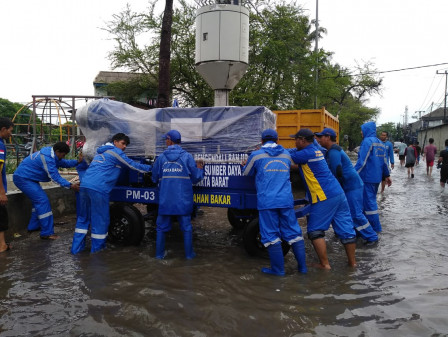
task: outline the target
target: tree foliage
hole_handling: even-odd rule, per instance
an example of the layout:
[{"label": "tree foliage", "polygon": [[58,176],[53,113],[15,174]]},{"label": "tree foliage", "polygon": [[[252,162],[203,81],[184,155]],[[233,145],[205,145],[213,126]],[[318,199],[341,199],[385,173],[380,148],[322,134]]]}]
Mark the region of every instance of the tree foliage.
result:
[{"label": "tree foliage", "polygon": [[[257,0],[244,3],[250,12],[249,69],[230,95],[230,105],[263,105],[273,110],[296,109],[308,109],[313,107],[314,98],[317,94],[318,106],[326,106],[327,110],[340,117],[341,133],[350,135],[353,142],[360,143],[360,126],[363,122],[374,119],[379,113],[379,109],[366,107],[369,96],[380,93],[382,81],[372,74],[373,64],[364,64],[349,70],[332,61],[332,53],[321,48],[316,54],[313,49],[315,34],[322,36],[326,31],[321,27],[317,33],[302,7],[295,2],[287,3],[275,0]],[[162,17],[154,11],[155,0],[150,0],[150,6],[146,13],[134,13],[129,6],[121,13],[115,15],[105,28],[115,40],[115,48],[108,54],[113,67],[146,74],[154,83],[158,83],[159,73],[158,67]],[[175,2],[172,21],[171,58],[170,66],[171,70],[170,87],[172,91],[172,98],[176,98],[181,106],[213,106],[213,91],[195,69],[195,18],[198,7],[203,1],[190,2],[180,0]],[[314,69],[318,66],[319,80],[316,86],[314,76]]]},{"label": "tree foliage", "polygon": [[403,137],[403,130],[401,126],[392,122],[388,122],[377,126],[377,133],[379,136],[382,131],[388,132],[389,136],[389,140],[393,142],[393,141],[397,141],[401,138]]},{"label": "tree foliage", "polygon": [[[30,116],[32,115],[32,111],[27,108],[22,105],[24,104],[16,103],[12,102],[6,99],[0,98],[0,117],[7,117],[14,121],[15,124],[13,134],[25,135],[29,132],[32,132],[32,128],[30,126]],[[24,139],[19,138],[15,139],[18,143],[22,143]],[[16,115],[16,114],[20,109],[22,113]]]},{"label": "tree foliage", "polygon": [[[154,99],[154,101],[157,96],[157,85],[152,81],[148,75],[142,74],[142,75],[131,79],[126,81],[121,81],[107,84],[107,94],[114,97],[118,100],[127,103],[136,105],[143,104],[140,100],[142,97]],[[152,106],[149,104],[150,108],[155,106]]]}]

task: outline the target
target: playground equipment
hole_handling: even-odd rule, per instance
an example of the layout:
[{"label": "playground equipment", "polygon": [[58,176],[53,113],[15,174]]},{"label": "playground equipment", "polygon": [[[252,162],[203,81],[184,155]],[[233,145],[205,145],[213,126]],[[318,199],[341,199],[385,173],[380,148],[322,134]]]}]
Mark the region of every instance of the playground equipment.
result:
[{"label": "playground equipment", "polygon": [[90,101],[102,97],[94,96],[78,96],[56,95],[32,95],[32,101],[24,105],[15,114],[12,119],[14,126],[14,132],[11,141],[12,145],[12,150],[16,152],[17,156],[17,166],[20,161],[20,157],[24,157],[38,150],[39,147],[51,144],[61,141],[66,141],[76,153],[77,145],[82,138],[80,131],[74,121],[74,115],[78,105],[83,105]]}]

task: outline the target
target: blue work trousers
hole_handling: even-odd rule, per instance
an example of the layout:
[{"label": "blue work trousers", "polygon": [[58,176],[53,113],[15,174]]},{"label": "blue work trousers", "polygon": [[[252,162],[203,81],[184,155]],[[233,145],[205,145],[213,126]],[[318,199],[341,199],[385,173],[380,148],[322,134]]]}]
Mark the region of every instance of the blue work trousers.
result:
[{"label": "blue work trousers", "polygon": [[31,231],[41,229],[40,236],[49,236],[54,234],[54,222],[50,202],[46,194],[38,182],[37,182],[14,175],[13,178],[14,183],[27,197],[31,199],[32,205],[32,209],[31,218],[28,225],[28,230]]},{"label": "blue work trousers", "polygon": [[161,215],[159,214],[156,221],[156,231],[159,232],[167,232],[171,230],[172,228],[171,217],[173,216],[177,217],[177,219],[180,225],[180,229],[184,232],[191,232],[192,230],[191,219],[191,215]]},{"label": "blue work trousers", "polygon": [[363,239],[369,242],[374,242],[378,240],[378,235],[372,227],[363,212],[363,187],[353,190],[345,192],[346,197],[350,208],[350,212],[353,220],[355,230],[358,232]]},{"label": "blue work trousers", "polygon": [[308,235],[313,234],[313,232],[323,232],[329,229],[331,224],[335,233],[344,244],[347,242],[351,242],[356,238],[356,234],[350,212],[349,206],[344,193],[325,200],[310,205],[310,211],[307,223],[307,231]]},{"label": "blue work trousers", "polygon": [[77,213],[78,215],[74,236],[71,249],[71,254],[77,254],[85,248],[85,241],[90,225],[91,231],[91,252],[93,253],[102,250],[106,245],[106,240],[108,233],[108,229],[110,221],[109,208],[109,195],[86,188],[81,187],[79,194],[79,201]]},{"label": "blue work trousers", "polygon": [[379,183],[364,183],[363,203],[364,207],[364,213],[369,222],[374,230],[378,233],[382,231],[382,227],[380,222],[377,201],[376,199],[379,185]]},{"label": "blue work trousers", "polygon": [[297,220],[294,209],[292,208],[278,208],[272,209],[259,210],[259,225],[262,244],[267,247],[283,240],[288,242],[290,245],[303,239],[302,232]]}]

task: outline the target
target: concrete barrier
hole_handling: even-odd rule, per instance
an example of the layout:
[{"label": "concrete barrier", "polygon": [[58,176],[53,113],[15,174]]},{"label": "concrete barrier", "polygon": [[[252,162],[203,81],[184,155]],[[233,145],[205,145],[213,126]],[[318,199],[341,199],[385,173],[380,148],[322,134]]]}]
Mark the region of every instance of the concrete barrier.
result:
[{"label": "concrete barrier", "polygon": [[[10,241],[14,234],[17,233],[24,235],[27,231],[27,227],[31,214],[32,205],[30,199],[13,185],[8,182],[8,202],[7,206],[9,222],[9,228],[5,233],[7,241]],[[49,185],[42,185],[50,201],[54,218],[56,219],[63,216],[72,215],[76,213],[76,199],[74,190],[64,188],[51,184]]]}]

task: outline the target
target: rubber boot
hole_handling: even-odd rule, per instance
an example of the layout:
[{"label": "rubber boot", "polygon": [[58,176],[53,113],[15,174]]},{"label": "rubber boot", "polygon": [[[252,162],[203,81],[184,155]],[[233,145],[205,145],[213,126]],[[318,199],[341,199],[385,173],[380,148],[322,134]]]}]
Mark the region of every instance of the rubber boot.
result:
[{"label": "rubber boot", "polygon": [[193,250],[192,236],[192,232],[190,231],[185,231],[184,234],[184,245],[185,255],[186,259],[193,259],[196,255]]},{"label": "rubber boot", "polygon": [[164,259],[165,255],[165,233],[163,232],[159,232],[158,230],[156,238],[156,259]]},{"label": "rubber boot", "polygon": [[291,245],[294,255],[298,263],[298,271],[301,273],[307,273],[306,258],[305,249],[305,245],[303,240],[299,240],[301,241],[296,242]]},{"label": "rubber boot", "polygon": [[269,246],[267,248],[269,255],[271,264],[271,268],[262,268],[261,272],[274,275],[283,276],[285,275],[284,266],[283,250],[282,249],[281,242],[276,243]]},{"label": "rubber boot", "polygon": [[85,249],[86,235],[84,234],[76,233],[75,231],[74,237],[72,243],[71,249],[71,253],[74,255],[78,254],[80,252]]}]

